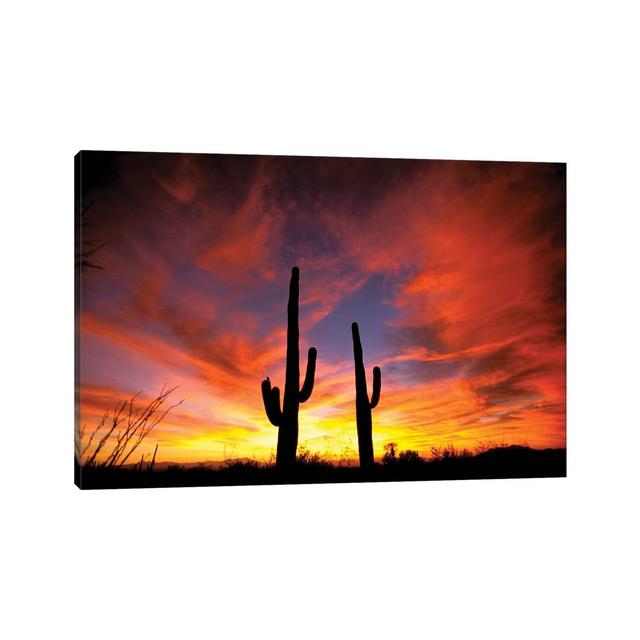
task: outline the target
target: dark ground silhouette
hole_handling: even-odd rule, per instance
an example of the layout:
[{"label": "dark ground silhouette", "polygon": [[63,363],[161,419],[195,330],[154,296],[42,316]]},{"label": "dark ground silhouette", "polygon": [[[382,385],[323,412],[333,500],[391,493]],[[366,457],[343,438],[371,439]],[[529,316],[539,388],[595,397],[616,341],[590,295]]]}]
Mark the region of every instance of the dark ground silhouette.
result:
[{"label": "dark ground silhouette", "polygon": [[289,484],[438,480],[493,479],[546,477],[566,477],[566,449],[548,449],[538,450],[523,446],[501,446],[472,455],[446,454],[426,460],[413,451],[403,451],[396,457],[385,457],[385,463],[376,463],[369,469],[347,466],[337,466],[315,455],[299,458],[295,465],[284,471],[276,466],[249,461],[225,461],[217,469],[204,465],[188,466],[174,465],[148,470],[140,469],[138,465],[115,468],[96,467],[82,468],[75,462],[75,483],[84,489],[203,486],[260,485]]}]

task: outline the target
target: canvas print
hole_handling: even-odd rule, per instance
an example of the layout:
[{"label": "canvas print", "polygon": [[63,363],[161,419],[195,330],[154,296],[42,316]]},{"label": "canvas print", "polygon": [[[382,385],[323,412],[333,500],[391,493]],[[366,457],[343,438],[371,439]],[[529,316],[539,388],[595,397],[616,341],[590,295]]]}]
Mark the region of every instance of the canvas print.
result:
[{"label": "canvas print", "polygon": [[561,163],[502,162],[83,151],[75,157],[75,482],[82,489],[218,485],[413,481],[565,476],[566,472],[566,238],[566,166]]}]

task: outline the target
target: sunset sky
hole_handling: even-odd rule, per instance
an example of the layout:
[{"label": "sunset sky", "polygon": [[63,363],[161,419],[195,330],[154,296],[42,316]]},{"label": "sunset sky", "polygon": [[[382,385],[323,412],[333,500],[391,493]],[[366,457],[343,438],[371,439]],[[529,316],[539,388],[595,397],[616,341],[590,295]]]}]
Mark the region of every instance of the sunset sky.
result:
[{"label": "sunset sky", "polygon": [[152,434],[139,453],[150,452],[158,442],[158,460],[184,462],[240,457],[267,459],[276,448],[277,430],[266,418],[259,385],[266,375],[282,389],[284,382],[287,295],[291,266],[300,266],[300,342],[302,374],[310,345],[319,350],[313,396],[300,409],[300,445],[336,457],[357,450],[354,373],[350,323],[359,322],[369,387],[373,365],[382,367],[382,398],[373,413],[374,452],[378,458],[388,440],[428,455],[433,446],[471,447],[489,441],[544,447],[565,447],[565,164],[393,160],[84,152],[85,239],[102,246],[91,259],[102,268],[86,268],[82,275],[81,342],[81,420],[89,430],[119,401],[139,392],[149,399],[165,385],[179,385],[172,399],[184,400]]}]

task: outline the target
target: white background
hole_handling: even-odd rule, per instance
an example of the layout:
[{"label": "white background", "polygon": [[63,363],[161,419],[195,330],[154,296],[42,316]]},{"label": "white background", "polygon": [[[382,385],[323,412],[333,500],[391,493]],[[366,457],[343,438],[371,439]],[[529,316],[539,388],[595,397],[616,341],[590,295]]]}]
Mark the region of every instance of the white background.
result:
[{"label": "white background", "polygon": [[[0,633],[6,638],[415,638],[638,638],[638,504],[639,304],[638,21],[631,2],[548,2],[330,3],[111,2],[5,2],[0,16],[1,118],[2,401],[0,405],[2,496]],[[436,158],[568,161],[569,243],[569,479],[261,488],[215,488],[82,493],[72,485],[73,350],[72,307],[72,156],[81,148],[102,149],[386,156]]]}]

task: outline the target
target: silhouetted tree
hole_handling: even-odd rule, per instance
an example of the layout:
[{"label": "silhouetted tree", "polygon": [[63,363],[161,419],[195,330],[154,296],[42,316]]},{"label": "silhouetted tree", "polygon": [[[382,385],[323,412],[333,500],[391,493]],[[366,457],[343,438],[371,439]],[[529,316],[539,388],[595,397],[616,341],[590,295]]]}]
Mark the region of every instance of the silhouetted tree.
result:
[{"label": "silhouetted tree", "polygon": [[383,464],[388,465],[393,464],[397,462],[396,451],[398,445],[394,442],[389,442],[384,445],[384,453],[382,459]]},{"label": "silhouetted tree", "polygon": [[76,270],[84,271],[87,269],[105,269],[102,265],[94,261],[95,254],[107,244],[106,242],[99,242],[95,240],[90,240],[86,238],[86,231],[88,226],[87,215],[93,204],[92,202],[84,206],[80,214],[76,216],[75,251],[74,265]]},{"label": "silhouetted tree", "polygon": [[298,325],[299,285],[299,268],[294,266],[291,273],[287,314],[287,329],[286,372],[282,410],[280,406],[280,391],[278,387],[271,387],[269,376],[261,383],[262,395],[267,417],[273,425],[279,427],[276,458],[276,467],[285,468],[295,464],[299,429],[298,422],[299,404],[308,401],[313,389],[317,352],[312,346],[308,351],[307,369],[303,386],[299,388],[300,379],[299,360],[299,329]]},{"label": "silhouetted tree", "polygon": [[376,407],[379,401],[381,386],[381,372],[379,367],[373,367],[373,386],[371,399],[369,399],[363,357],[363,351],[360,338],[358,324],[354,322],[352,326],[352,330],[355,370],[356,400],[356,415],[359,451],[360,467],[371,467],[374,463],[374,458],[372,436],[372,419],[371,410]]},{"label": "silhouetted tree", "polygon": [[76,274],[82,273],[87,269],[101,269],[105,268],[96,259],[96,254],[108,243],[88,238],[90,219],[94,213],[92,209],[93,199],[102,190],[108,189],[119,180],[120,176],[118,172],[120,153],[116,152],[94,151],[82,151],[75,155],[74,163],[75,183],[75,264]]}]

